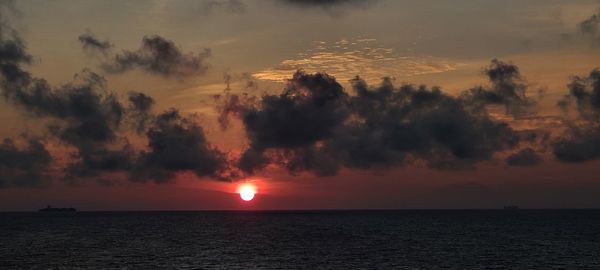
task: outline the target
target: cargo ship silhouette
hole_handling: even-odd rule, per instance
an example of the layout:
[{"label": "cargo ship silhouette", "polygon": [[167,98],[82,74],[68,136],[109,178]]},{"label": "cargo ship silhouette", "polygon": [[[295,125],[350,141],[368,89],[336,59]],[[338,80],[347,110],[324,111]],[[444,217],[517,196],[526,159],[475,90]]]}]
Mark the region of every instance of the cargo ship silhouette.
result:
[{"label": "cargo ship silhouette", "polygon": [[78,211],[74,208],[54,208],[49,205],[45,208],[39,209],[38,212],[75,212]]}]

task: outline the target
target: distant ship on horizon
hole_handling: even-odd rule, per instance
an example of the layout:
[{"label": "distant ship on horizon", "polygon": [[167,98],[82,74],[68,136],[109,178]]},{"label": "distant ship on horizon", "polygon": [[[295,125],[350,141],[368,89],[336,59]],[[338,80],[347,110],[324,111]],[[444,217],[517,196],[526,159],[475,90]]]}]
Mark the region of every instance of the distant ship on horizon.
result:
[{"label": "distant ship on horizon", "polygon": [[38,212],[75,212],[77,211],[76,208],[54,208],[49,205],[45,208],[39,209]]},{"label": "distant ship on horizon", "polygon": [[502,209],[507,210],[518,210],[520,209],[519,206],[515,205],[507,205],[509,206],[504,206],[504,208]]}]

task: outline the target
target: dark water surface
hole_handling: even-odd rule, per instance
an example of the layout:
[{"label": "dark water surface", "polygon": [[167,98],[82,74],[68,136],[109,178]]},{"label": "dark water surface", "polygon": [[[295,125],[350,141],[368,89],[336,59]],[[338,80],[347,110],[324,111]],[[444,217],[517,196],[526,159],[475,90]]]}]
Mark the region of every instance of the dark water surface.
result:
[{"label": "dark water surface", "polygon": [[42,214],[38,213],[0,213],[0,269],[258,269],[480,269],[484,268],[507,269],[555,268],[600,269],[600,210],[521,210],[517,211],[489,210],[405,210],[401,211],[239,212],[89,212]]}]

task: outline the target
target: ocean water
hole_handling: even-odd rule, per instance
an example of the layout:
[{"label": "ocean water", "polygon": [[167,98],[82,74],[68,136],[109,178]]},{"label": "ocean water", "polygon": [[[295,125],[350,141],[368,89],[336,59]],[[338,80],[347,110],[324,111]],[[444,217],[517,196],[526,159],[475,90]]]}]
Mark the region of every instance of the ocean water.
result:
[{"label": "ocean water", "polygon": [[600,211],[594,210],[403,210],[399,211],[305,211],[279,212],[87,212],[44,214],[36,213],[0,213],[0,269],[441,269],[562,269],[600,269]]}]

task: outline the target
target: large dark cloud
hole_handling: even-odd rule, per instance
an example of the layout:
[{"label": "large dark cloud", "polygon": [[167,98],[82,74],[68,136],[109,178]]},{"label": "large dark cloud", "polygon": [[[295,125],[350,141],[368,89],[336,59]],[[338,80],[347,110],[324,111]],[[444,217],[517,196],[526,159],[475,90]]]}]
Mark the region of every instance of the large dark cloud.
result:
[{"label": "large dark cloud", "polygon": [[493,59],[491,63],[484,71],[489,80],[491,85],[487,87],[480,86],[463,93],[463,98],[475,103],[483,105],[496,104],[504,106],[506,113],[517,117],[531,115],[536,104],[535,100],[527,95],[528,86],[520,73],[519,69],[516,65]]},{"label": "large dark cloud", "polygon": [[[67,176],[73,180],[79,177],[101,177],[101,173],[110,172],[130,171],[133,167],[138,153],[121,133],[131,128],[138,133],[142,133],[152,117],[151,110],[154,100],[142,93],[134,92],[129,92],[129,107],[123,104],[111,93],[104,96],[97,93],[91,92],[88,97],[70,98],[74,100],[80,99],[87,100],[97,100],[101,102],[93,102],[84,106],[96,109],[87,111],[89,114],[85,117],[85,113],[77,112],[70,118],[77,122],[70,122],[60,117],[62,125],[67,125],[67,129],[61,129],[55,125],[50,126],[51,133],[68,145],[74,146],[78,152],[73,156],[78,160],[67,167]],[[77,130],[90,128],[89,134]],[[77,95],[75,88],[68,91],[72,95]],[[124,120],[129,120],[130,125],[123,125]],[[70,128],[75,127],[75,132],[67,132]],[[83,105],[74,102],[74,106]]]},{"label": "large dark cloud", "polygon": [[242,118],[250,143],[250,148],[242,156],[239,162],[240,169],[250,173],[267,165],[269,160],[264,156],[264,152],[269,149],[292,149],[312,146],[315,142],[331,137],[334,130],[342,124],[349,115],[347,104],[348,97],[343,88],[334,78],[324,74],[309,75],[299,71],[293,77],[284,91],[278,95],[265,95],[256,106],[245,104],[241,104],[238,96],[232,95],[225,101],[227,105],[222,108],[225,113],[235,113]]},{"label": "large dark cloud", "polygon": [[515,147],[520,138],[507,124],[493,120],[482,110],[466,106],[464,100],[443,94],[438,88],[429,89],[424,86],[417,87],[410,85],[394,86],[388,78],[378,87],[371,87],[358,77],[352,83],[355,95],[350,95],[331,77],[323,73],[309,74],[298,72],[292,78],[283,92],[278,95],[265,95],[259,103],[243,106],[236,97],[229,96],[235,105],[227,108],[241,119],[248,135],[249,147],[243,154],[238,165],[244,172],[251,173],[270,164],[278,164],[285,167],[292,173],[307,171],[320,175],[332,175],[343,167],[364,169],[395,166],[410,162],[424,162],[432,167],[441,168],[468,167],[477,162],[491,159],[496,152]]},{"label": "large dark cloud", "polygon": [[[353,102],[354,109],[365,123],[358,122],[360,128],[370,136],[377,134],[381,139],[382,150],[389,147],[392,151],[389,155],[397,156],[401,153],[410,157],[424,160],[432,167],[452,167],[466,163],[470,163],[490,159],[494,152],[514,146],[518,140],[517,135],[504,123],[493,120],[483,111],[473,110],[466,106],[463,100],[445,95],[438,88],[428,89],[423,86],[417,87],[406,85],[396,88],[387,80],[380,87],[370,88],[362,80],[356,80],[354,84],[354,89],[357,94]],[[357,165],[364,167],[369,167],[370,163],[362,164],[359,158]],[[358,153],[353,156],[358,157],[362,155]],[[358,138],[359,143],[363,138]]]},{"label": "large dark cloud", "polygon": [[243,121],[247,131],[253,147],[257,149],[263,149],[277,147],[302,147],[331,136],[334,129],[343,123],[349,114],[345,106],[347,95],[341,85],[328,75],[319,73],[310,75],[299,72],[293,76],[284,92],[279,95],[267,95],[263,97],[259,108],[249,108],[244,112]]},{"label": "large dark cloud", "polygon": [[5,139],[0,145],[0,188],[13,187],[27,187],[44,185],[49,179],[47,172],[52,160],[50,154],[45,148],[42,142],[35,140],[29,140],[27,146],[23,148],[19,148],[11,139]]},{"label": "large dark cloud", "polygon": [[564,136],[556,141],[554,145],[554,153],[557,159],[568,162],[581,162],[600,158],[600,69],[595,69],[587,76],[581,77],[576,75],[568,86],[569,90],[569,94],[558,104],[564,109],[568,109],[574,105],[578,114],[578,118],[571,121],[568,129]]},{"label": "large dark cloud", "polygon": [[162,182],[171,180],[177,172],[191,171],[200,177],[210,177],[225,180],[230,179],[229,170],[226,155],[214,147],[210,145],[205,136],[202,127],[194,123],[191,119],[183,117],[175,110],[171,110],[158,115],[154,120],[154,122],[147,132],[149,150],[142,152],[132,172],[133,179],[137,181],[142,181],[153,180],[157,182]]},{"label": "large dark cloud", "polygon": [[200,75],[204,74],[209,67],[205,60],[212,54],[209,48],[200,53],[183,53],[174,42],[157,35],[153,36],[147,36],[142,39],[142,44],[140,48],[134,51],[125,50],[111,57],[110,62],[102,64],[102,68],[109,73],[123,73],[135,69],[139,69],[149,73],[166,77],[177,77],[179,78]]}]

